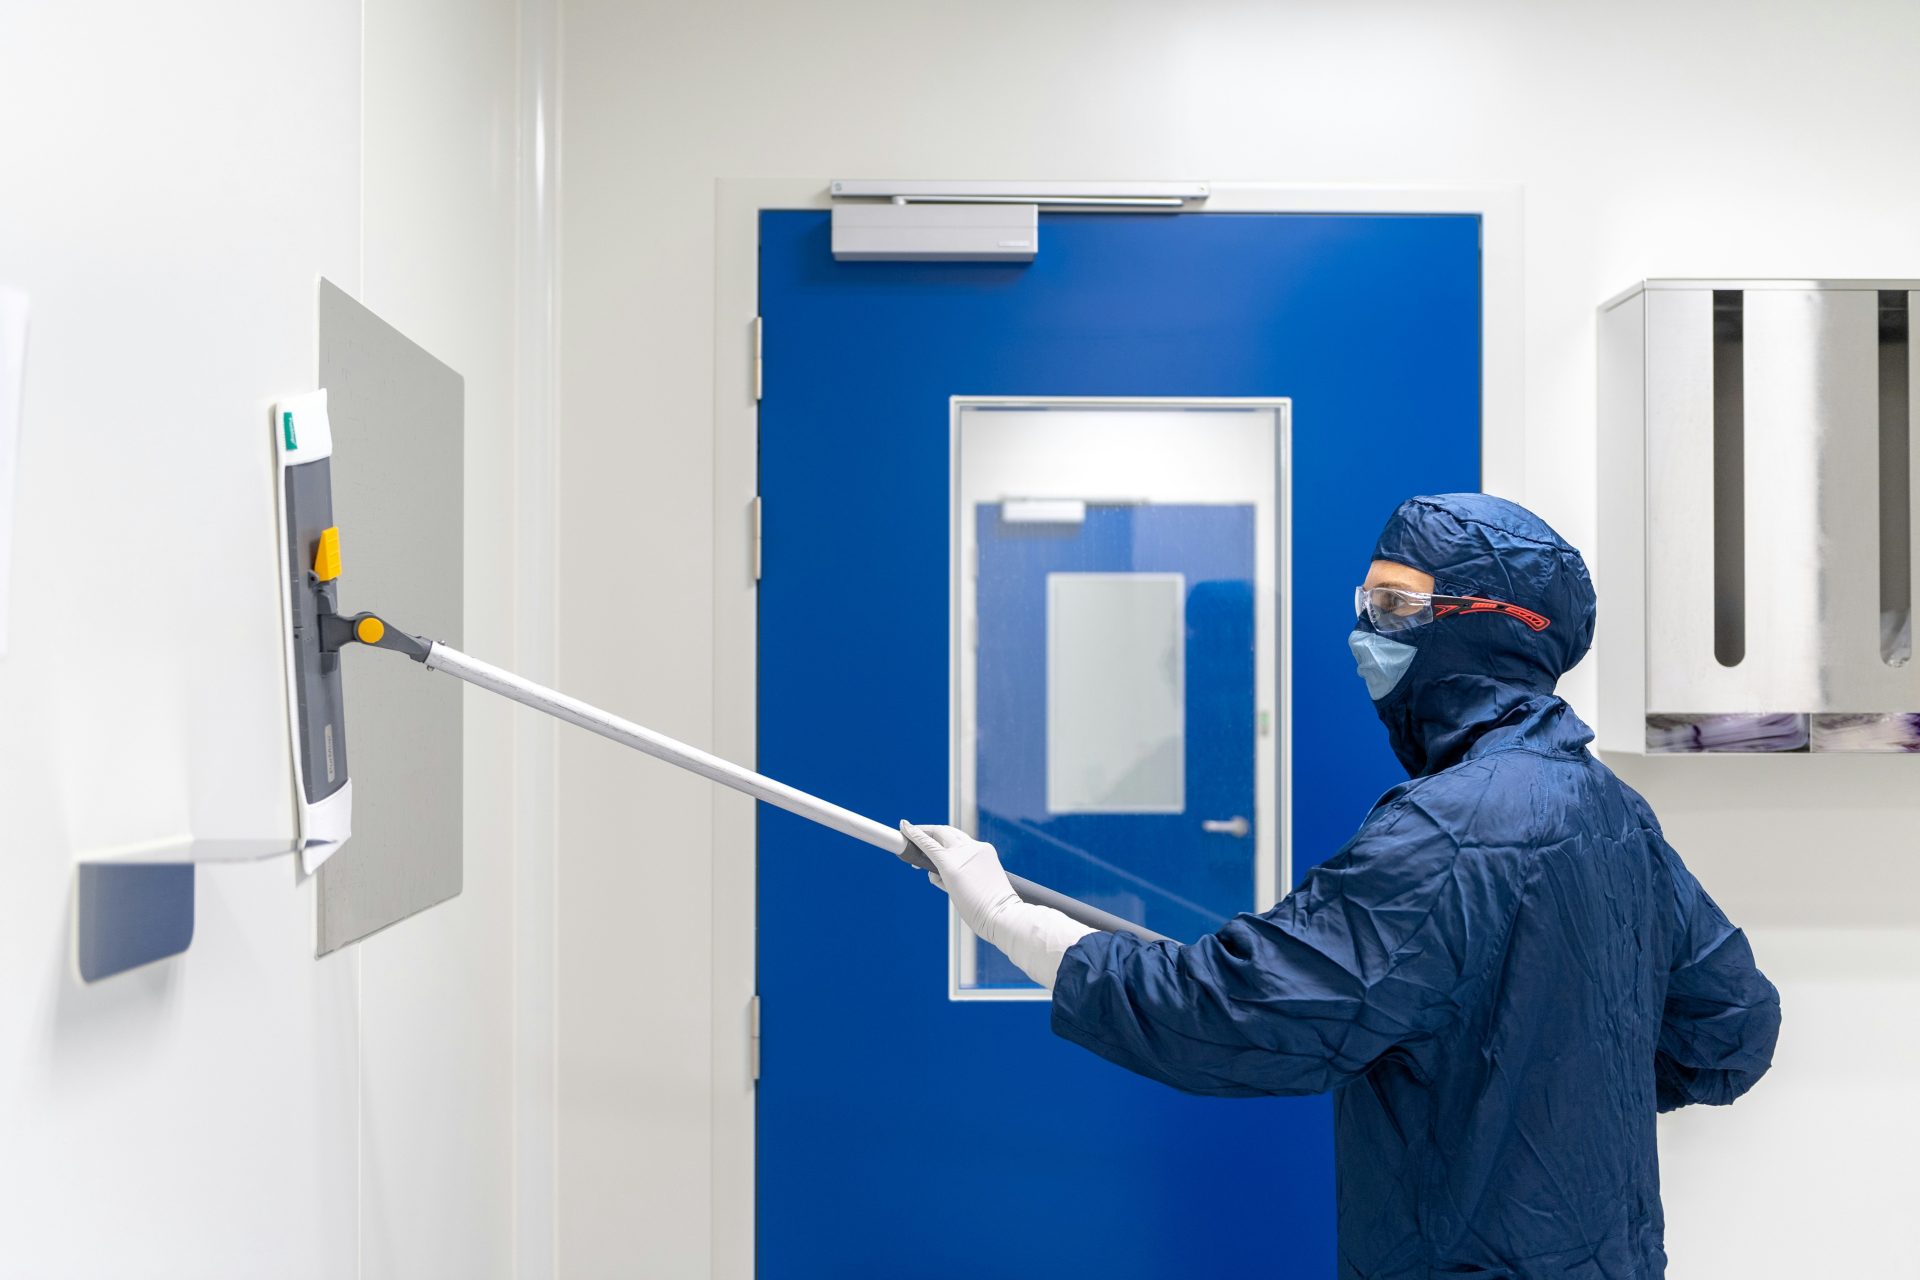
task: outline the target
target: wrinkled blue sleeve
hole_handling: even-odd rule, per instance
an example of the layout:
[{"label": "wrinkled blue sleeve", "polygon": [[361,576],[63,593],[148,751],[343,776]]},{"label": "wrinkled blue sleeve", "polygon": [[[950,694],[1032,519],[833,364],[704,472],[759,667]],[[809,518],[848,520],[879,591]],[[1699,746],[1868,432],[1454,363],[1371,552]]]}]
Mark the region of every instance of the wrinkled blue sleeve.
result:
[{"label": "wrinkled blue sleeve", "polygon": [[1095,933],[1077,942],[1064,956],[1053,996],[1052,1023],[1055,1032],[1132,1071],[1188,1092],[1216,1096],[1320,1093],[1365,1073],[1382,1058],[1436,1033],[1456,1016],[1458,991],[1489,933],[1510,925],[1511,905],[1416,800],[1405,797],[1375,814],[1343,852],[1318,867],[1294,893],[1263,915],[1242,914],[1215,934],[1186,945],[1166,941],[1147,943],[1125,934]]},{"label": "wrinkled blue sleeve", "polygon": [[1758,968],[1743,932],[1735,928],[1676,856],[1671,856],[1679,931],[1674,966],[1670,974],[1655,1062],[1658,1109],[1664,1112],[1695,1103],[1725,1105],[1742,1095],[1769,1069],[1780,1023],[1778,991]]}]

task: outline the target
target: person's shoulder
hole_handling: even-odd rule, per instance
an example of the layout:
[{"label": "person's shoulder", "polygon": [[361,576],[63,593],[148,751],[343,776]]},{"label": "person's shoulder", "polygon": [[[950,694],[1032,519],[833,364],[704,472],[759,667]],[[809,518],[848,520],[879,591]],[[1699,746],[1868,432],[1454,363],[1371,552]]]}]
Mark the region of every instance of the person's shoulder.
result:
[{"label": "person's shoulder", "polygon": [[1430,816],[1455,827],[1466,817],[1482,814],[1488,802],[1530,787],[1524,776],[1539,772],[1545,761],[1528,753],[1504,751],[1464,760],[1436,773],[1407,780],[1383,797],[1377,811],[1397,810],[1401,815],[1422,814]]},{"label": "person's shoulder", "polygon": [[1589,825],[1594,808],[1619,810],[1621,804],[1637,804],[1643,813],[1646,806],[1590,754],[1547,753],[1522,750],[1501,750],[1470,758],[1436,774],[1412,781],[1395,799],[1459,847],[1520,853],[1560,839],[1573,830]]},{"label": "person's shoulder", "polygon": [[1309,896],[1333,897],[1358,892],[1370,899],[1391,898],[1409,905],[1434,894],[1480,885],[1491,891],[1517,883],[1525,868],[1516,856],[1525,848],[1504,818],[1489,818],[1489,805],[1496,810],[1504,806],[1483,787],[1451,770],[1401,783],[1380,802],[1349,844],[1308,875]]},{"label": "person's shoulder", "polygon": [[1454,852],[1468,842],[1490,795],[1493,778],[1486,770],[1455,768],[1400,783],[1383,795],[1357,834],[1352,847],[1361,858],[1384,852],[1401,854],[1410,849],[1429,849],[1437,854]]},{"label": "person's shoulder", "polygon": [[1664,839],[1661,825],[1649,802],[1636,790],[1619,777],[1603,763],[1596,762],[1598,768],[1618,792],[1629,812],[1645,827]]}]

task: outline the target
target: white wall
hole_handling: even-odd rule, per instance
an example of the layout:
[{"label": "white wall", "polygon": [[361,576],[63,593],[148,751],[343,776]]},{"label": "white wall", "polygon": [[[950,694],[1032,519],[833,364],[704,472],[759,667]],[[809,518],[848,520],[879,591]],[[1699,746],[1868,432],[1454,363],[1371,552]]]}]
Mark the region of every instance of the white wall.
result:
[{"label": "white wall", "polygon": [[[315,277],[328,274],[468,377],[469,639],[476,649],[505,652],[510,620],[486,570],[505,556],[506,528],[489,518],[510,486],[515,4],[506,0],[342,0],[60,4],[28,0],[0,8],[0,278],[33,294],[14,619],[36,629],[0,666],[0,1274],[37,1276],[478,1276],[507,1274],[511,1232],[510,885],[506,718],[497,707],[469,705],[466,889],[459,899],[348,952],[314,960],[312,882],[297,884],[290,859],[200,870],[197,937],[186,956],[86,988],[70,974],[71,860],[87,829],[152,820],[115,777],[85,777],[62,742],[119,742],[116,731],[45,695],[63,677],[62,602],[110,599],[117,573],[173,573],[189,590],[209,569],[194,553],[215,495],[183,488],[154,499],[158,521],[117,529],[139,505],[113,493],[155,488],[108,447],[116,432],[136,430],[223,458],[258,436],[270,401],[314,383]],[[79,563],[73,550],[103,521],[119,541],[116,561]],[[210,648],[195,691],[218,688],[219,649]],[[129,647],[158,619],[135,614],[117,635]]]},{"label": "white wall", "polygon": [[[511,661],[512,599],[499,585],[513,554],[516,63],[516,0],[367,0],[364,10],[362,301],[465,377],[466,647]],[[360,1276],[500,1278],[513,1272],[513,977],[512,707],[470,689],[466,694],[464,887],[459,897],[360,945]]]},{"label": "white wall", "polygon": [[[1057,1],[1048,4],[851,2],[798,7],[769,0],[701,5],[571,0],[566,20],[561,674],[569,687],[699,743],[711,739],[713,183],[717,177],[1187,177],[1289,181],[1520,181],[1526,185],[1527,499],[1579,545],[1594,544],[1594,307],[1633,279],[1648,275],[1920,276],[1920,168],[1911,163],[1920,9],[1908,4],[1399,4]],[[1902,1086],[1917,1063],[1905,1012],[1920,993],[1920,872],[1914,865],[1920,786],[1911,761],[1662,761],[1629,768],[1709,887],[1751,931],[1787,1002],[1778,1072],[1739,1110],[1679,1116],[1663,1129],[1675,1275],[1885,1274],[1912,1261],[1896,1205],[1920,1196],[1920,1177],[1903,1158],[1920,1124]],[[703,785],[579,736],[562,740],[561,1255],[565,1268],[698,1276],[716,1254],[707,1112],[709,1082],[708,941],[710,809]],[[1591,671],[1580,672],[1569,692],[1590,704]]]}]

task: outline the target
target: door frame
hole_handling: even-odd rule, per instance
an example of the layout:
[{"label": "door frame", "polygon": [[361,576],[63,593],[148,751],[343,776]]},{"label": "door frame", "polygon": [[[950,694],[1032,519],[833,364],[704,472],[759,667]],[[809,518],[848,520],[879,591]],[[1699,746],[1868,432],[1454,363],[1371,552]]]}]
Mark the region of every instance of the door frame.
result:
[{"label": "door frame", "polygon": [[[715,188],[713,359],[712,751],[749,765],[757,761],[757,529],[759,345],[758,341],[758,222],[763,211],[830,209],[829,179],[720,179]],[[711,788],[710,1235],[712,1276],[747,1280],[754,1275],[755,1147],[757,847],[754,803],[724,788]],[[1306,185],[1252,182],[1214,182],[1209,199],[1187,213],[1473,214],[1481,217],[1481,482],[1483,489],[1518,498],[1525,495],[1524,383],[1523,192],[1519,184]]]}]

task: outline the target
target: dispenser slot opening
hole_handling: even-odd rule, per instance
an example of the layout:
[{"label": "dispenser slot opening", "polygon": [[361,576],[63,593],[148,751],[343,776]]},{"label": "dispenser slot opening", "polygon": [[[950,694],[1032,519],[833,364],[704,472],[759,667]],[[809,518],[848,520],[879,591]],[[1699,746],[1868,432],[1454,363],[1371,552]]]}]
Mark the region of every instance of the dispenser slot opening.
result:
[{"label": "dispenser slot opening", "polygon": [[1713,585],[1715,658],[1722,666],[1737,666],[1746,654],[1746,623],[1744,293],[1739,290],[1713,291]]}]

